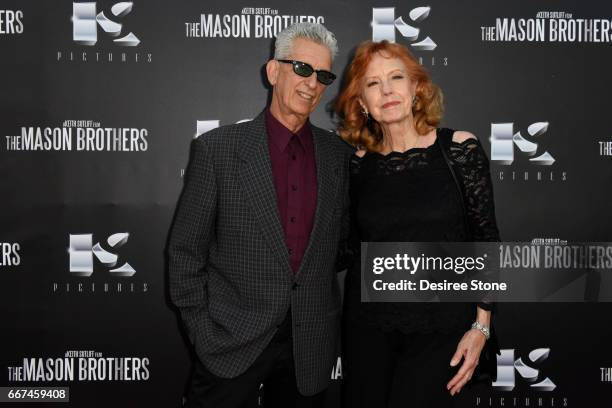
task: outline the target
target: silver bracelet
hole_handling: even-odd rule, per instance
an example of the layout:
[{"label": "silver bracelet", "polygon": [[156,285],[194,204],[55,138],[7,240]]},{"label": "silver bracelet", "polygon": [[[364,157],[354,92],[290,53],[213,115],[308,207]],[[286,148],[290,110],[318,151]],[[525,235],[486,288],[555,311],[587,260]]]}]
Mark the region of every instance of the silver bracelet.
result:
[{"label": "silver bracelet", "polygon": [[479,330],[485,337],[487,341],[490,337],[490,332],[489,327],[483,325],[478,322],[474,322],[471,326],[472,329],[476,329]]}]

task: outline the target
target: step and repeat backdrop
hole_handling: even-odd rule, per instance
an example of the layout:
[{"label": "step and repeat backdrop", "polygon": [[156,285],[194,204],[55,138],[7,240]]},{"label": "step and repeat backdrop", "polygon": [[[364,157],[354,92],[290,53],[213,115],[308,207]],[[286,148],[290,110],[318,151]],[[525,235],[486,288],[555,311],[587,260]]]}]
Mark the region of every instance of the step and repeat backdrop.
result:
[{"label": "step and repeat backdrop", "polygon": [[[164,251],[192,140],[212,128],[254,118],[265,106],[270,95],[262,67],[270,57],[275,33],[298,20],[320,22],[336,34],[341,50],[333,68],[341,76],[357,43],[368,39],[396,41],[411,49],[445,93],[446,113],[443,125],[476,133],[490,157],[499,227],[504,241],[612,241],[612,129],[610,95],[612,88],[612,3],[596,1],[442,1],[242,0],[97,2],[1,0],[0,13],[0,387],[68,387],[70,401],[61,407],[180,407],[189,375],[191,352],[168,297]],[[503,354],[498,360],[498,380],[464,390],[458,397],[458,407],[608,407],[612,398],[612,304],[582,301],[578,303],[500,304],[496,322]],[[339,90],[339,82],[329,87],[311,122],[333,130],[329,105]],[[337,406],[342,366],[340,357],[331,373],[330,407]],[[7,402],[8,406],[25,406],[29,403]]]}]

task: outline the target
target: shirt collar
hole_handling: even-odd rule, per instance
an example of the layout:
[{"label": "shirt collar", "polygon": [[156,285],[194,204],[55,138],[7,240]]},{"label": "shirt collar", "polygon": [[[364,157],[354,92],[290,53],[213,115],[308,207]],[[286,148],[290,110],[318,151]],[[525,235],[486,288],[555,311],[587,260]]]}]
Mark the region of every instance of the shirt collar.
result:
[{"label": "shirt collar", "polygon": [[281,152],[284,152],[293,136],[295,135],[298,139],[302,147],[307,150],[312,144],[312,132],[309,120],[307,120],[303,126],[294,134],[273,116],[268,107],[265,113],[266,125],[269,141],[275,145]]}]

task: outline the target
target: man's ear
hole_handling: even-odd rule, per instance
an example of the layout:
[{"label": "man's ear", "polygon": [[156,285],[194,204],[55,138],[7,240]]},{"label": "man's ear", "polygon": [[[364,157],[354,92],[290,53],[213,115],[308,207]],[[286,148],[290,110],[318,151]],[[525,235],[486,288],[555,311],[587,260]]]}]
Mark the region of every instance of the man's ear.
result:
[{"label": "man's ear", "polygon": [[270,84],[273,86],[277,83],[278,77],[280,70],[280,64],[278,61],[274,60],[269,60],[266,65],[266,70],[267,78]]}]

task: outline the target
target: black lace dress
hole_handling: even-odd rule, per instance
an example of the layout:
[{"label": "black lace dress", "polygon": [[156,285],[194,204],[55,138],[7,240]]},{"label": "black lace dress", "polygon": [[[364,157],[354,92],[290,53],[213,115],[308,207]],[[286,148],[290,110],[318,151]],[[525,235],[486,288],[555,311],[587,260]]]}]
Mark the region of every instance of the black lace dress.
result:
[{"label": "black lace dress", "polygon": [[[449,129],[438,129],[437,138],[446,138],[445,146],[449,147],[448,155],[462,188],[469,226],[469,233],[466,227],[458,190],[442,153],[440,144],[436,143],[426,148],[414,148],[402,153],[394,152],[387,155],[367,153],[361,158],[355,155],[351,159],[351,252],[357,255],[360,242],[425,242],[500,241],[495,219],[492,185],[490,177],[488,160],[478,140],[469,139],[462,143],[451,142],[453,131]],[[476,315],[475,305],[467,303],[360,303],[360,271],[359,256],[354,256],[355,261],[348,271],[345,284],[345,321],[350,324],[373,326],[386,331],[397,330],[407,334],[412,332],[429,333],[433,332],[446,333],[468,330]],[[487,304],[478,304],[483,308],[490,309]]]}]

